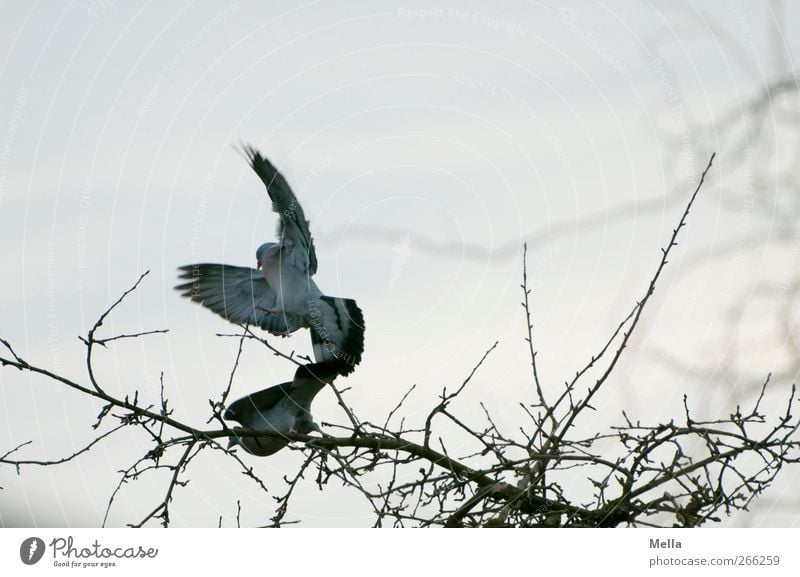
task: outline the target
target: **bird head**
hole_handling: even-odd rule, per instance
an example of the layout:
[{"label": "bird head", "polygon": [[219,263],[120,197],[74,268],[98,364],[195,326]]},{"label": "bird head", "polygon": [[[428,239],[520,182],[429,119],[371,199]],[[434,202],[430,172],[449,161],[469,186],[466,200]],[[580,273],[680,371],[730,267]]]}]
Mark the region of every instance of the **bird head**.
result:
[{"label": "bird head", "polygon": [[[227,448],[230,449],[238,445],[243,446],[243,445],[239,436],[235,434],[233,434],[228,437],[228,443]],[[223,416],[224,420],[232,420],[237,422],[241,424],[237,415],[235,411],[230,408],[227,408]]]},{"label": "bird head", "polygon": [[268,242],[263,244],[259,246],[256,252],[257,268],[261,269],[264,265],[265,261],[269,258],[273,256],[278,253],[280,246],[276,243],[272,242]]}]

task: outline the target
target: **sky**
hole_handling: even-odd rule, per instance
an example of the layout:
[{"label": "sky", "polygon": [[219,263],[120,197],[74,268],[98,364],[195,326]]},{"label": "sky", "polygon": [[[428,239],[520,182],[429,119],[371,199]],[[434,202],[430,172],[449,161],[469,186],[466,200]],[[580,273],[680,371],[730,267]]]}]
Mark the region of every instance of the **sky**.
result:
[{"label": "sky", "polygon": [[[236,149],[243,141],[257,147],[284,172],[310,219],[320,265],[315,281],[327,294],[355,298],[365,313],[367,332],[364,361],[347,382],[347,398],[361,418],[380,422],[410,386],[417,386],[406,407],[407,419],[423,419],[444,386],[459,385],[491,343],[500,342],[465,394],[461,410],[473,417],[484,400],[500,423],[512,426],[520,419],[518,403],[532,393],[520,286],[523,242],[529,240],[528,272],[542,379],[551,392],[588,360],[646,288],[664,245],[712,152],[726,146],[724,134],[696,128],[741,107],[771,79],[791,67],[798,35],[778,24],[799,21],[767,2],[508,2],[504,3],[270,2],[129,3],[99,0],[85,3],[0,2],[0,258],[7,278],[0,296],[0,333],[24,358],[85,381],[85,350],[78,338],[146,270],[150,275],[101,328],[106,335],[168,328],[170,332],[116,344],[98,353],[98,374],[109,391],[158,401],[161,378],[176,416],[202,427],[209,404],[226,387],[238,341],[217,335],[237,328],[178,296],[176,267],[200,261],[254,266],[256,247],[275,238],[275,219],[261,184]],[[756,225],[747,208],[726,208],[720,184],[742,167],[720,154],[641,330],[613,385],[584,427],[618,423],[621,408],[658,419],[680,411],[683,392],[695,395],[700,411],[727,412],[737,395],[687,371],[669,372],[653,360],[665,349],[691,366],[720,364],[720,334],[731,297],[755,277],[779,276],[797,261],[787,252],[749,251],[721,266],[712,251]],[[123,433],[63,467],[0,469],[0,526],[98,526],[122,469],[150,448],[143,437]],[[19,457],[52,459],[70,454],[91,440],[98,402],[7,368],[0,371],[0,452],[32,440]],[[196,459],[189,484],[176,494],[171,517],[178,526],[232,525],[240,498],[244,525],[264,524],[275,506],[219,454]],[[344,490],[308,488],[298,497],[292,516],[311,526],[370,526],[370,509]],[[291,378],[293,366],[249,343],[231,393],[237,397]],[[163,476],[133,482],[114,502],[107,524],[123,525],[144,516],[163,493]],[[287,450],[269,459],[251,459],[261,476],[275,485],[300,457]],[[800,515],[775,506],[733,524],[798,526]],[[338,422],[345,417],[324,391],[313,405],[317,421]],[[758,349],[749,368],[762,375],[782,359],[779,352]],[[311,352],[308,334],[302,331],[276,344],[287,351]],[[797,471],[786,471],[785,488],[797,481]],[[778,486],[773,497],[779,504],[789,491]]]}]

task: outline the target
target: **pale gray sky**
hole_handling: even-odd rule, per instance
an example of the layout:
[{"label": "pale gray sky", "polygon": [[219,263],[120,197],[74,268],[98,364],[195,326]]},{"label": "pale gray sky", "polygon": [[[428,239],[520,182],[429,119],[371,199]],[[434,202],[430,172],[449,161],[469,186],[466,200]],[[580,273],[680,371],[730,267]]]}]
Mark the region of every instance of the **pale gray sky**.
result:
[{"label": "pale gray sky", "polygon": [[[775,58],[770,4],[759,2],[506,2],[501,8],[487,3],[271,2],[128,3],[99,0],[87,3],[0,3],[0,253],[7,279],[0,297],[0,333],[25,357],[79,379],[84,375],[84,348],[77,339],[142,271],[152,270],[142,287],[103,327],[109,334],[169,327],[171,333],[118,344],[98,354],[102,380],[112,392],[139,390],[151,403],[157,400],[160,371],[177,417],[201,426],[227,380],[237,343],[213,336],[236,328],[173,292],[177,266],[200,260],[253,266],[256,246],[274,238],[274,218],[259,181],[232,147],[243,140],[257,146],[279,166],[294,187],[312,224],[320,263],[317,283],[330,294],[356,298],[366,314],[367,338],[364,362],[348,380],[350,402],[365,419],[380,421],[410,385],[418,384],[405,414],[420,419],[444,385],[459,384],[492,341],[501,344],[478,375],[461,408],[468,415],[477,400],[487,401],[501,423],[511,426],[521,417],[516,405],[530,393],[520,289],[521,237],[624,202],[641,203],[679,189],[688,197],[715,141],[701,143],[693,125],[735,108],[786,65]],[[529,263],[542,376],[554,391],[602,342],[642,291],[681,208],[675,202],[617,223],[578,229],[530,247]],[[684,390],[697,395],[711,411],[729,395],[658,370],[643,352],[651,344],[697,355],[713,354],[725,302],[740,279],[793,265],[781,254],[739,262],[722,288],[718,269],[700,267],[689,276],[677,275],[683,257],[737,235],[749,215],[723,210],[714,184],[734,168],[721,156],[692,217],[682,243],[618,381],[599,400],[595,424],[617,422],[620,407],[656,418],[678,411]],[[0,470],[0,524],[98,525],[121,469],[147,450],[147,439],[121,434],[72,464],[44,469]],[[7,369],[0,371],[0,452],[29,439],[28,458],[57,458],[90,441],[99,404]],[[244,524],[264,523],[274,508],[227,460],[210,453],[193,461],[190,485],[177,491],[171,516],[176,525],[215,526],[220,514],[230,524],[242,499]],[[369,511],[357,498],[330,485],[323,493],[309,487],[296,500],[292,517],[319,526],[369,525]],[[250,345],[233,390],[234,397],[291,378],[292,367]],[[131,483],[110,513],[111,526],[143,517],[163,494],[164,477]],[[262,477],[279,489],[281,475],[299,456],[286,451],[268,459],[251,459]],[[343,419],[330,395],[321,394],[314,407],[318,422]],[[309,352],[308,334],[302,331],[279,345]],[[797,525],[796,519],[777,516],[772,523]],[[775,360],[760,354],[764,368]]]}]

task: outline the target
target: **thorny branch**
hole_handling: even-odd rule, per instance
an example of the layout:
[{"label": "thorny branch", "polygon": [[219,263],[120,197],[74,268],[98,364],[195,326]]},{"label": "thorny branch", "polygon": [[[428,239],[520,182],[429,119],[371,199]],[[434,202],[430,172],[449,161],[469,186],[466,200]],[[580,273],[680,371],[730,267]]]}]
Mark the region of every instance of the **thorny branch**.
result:
[{"label": "thorny branch", "polygon": [[[774,42],[766,52],[754,51],[741,35],[731,35],[700,10],[683,16],[700,18],[728,54],[735,56],[739,65],[751,72],[751,77],[714,116],[696,109],[691,99],[681,102],[689,120],[680,135],[673,132],[671,156],[691,162],[706,156],[711,149],[718,150],[726,164],[711,198],[723,210],[718,217],[722,228],[736,232],[705,245],[695,247],[682,259],[679,282],[692,282],[692,276],[702,270],[704,275],[719,273],[735,279],[735,286],[729,295],[722,291],[717,301],[713,337],[704,339],[711,350],[699,359],[664,345],[650,345],[643,351],[660,371],[691,378],[712,393],[705,398],[720,396],[735,404],[757,395],[765,372],[771,371],[773,383],[793,383],[800,377],[800,271],[797,264],[800,251],[800,181],[797,177],[798,150],[795,145],[800,124],[800,85],[796,63],[796,50],[784,42]],[[777,39],[787,32],[786,1],[778,0],[757,13],[762,30]],[[667,63],[670,59],[669,45],[676,37],[669,33],[650,45],[653,57]],[[666,72],[672,85],[681,85],[684,68],[676,65]],[[775,511],[775,507],[762,498],[750,511],[749,519],[758,516],[758,510]],[[787,498],[781,514],[796,514],[800,509]],[[691,136],[689,147],[684,140],[687,134]]]},{"label": "thorny branch", "polygon": [[[258,475],[258,459],[225,447],[228,436],[275,436],[268,433],[229,428],[221,418],[247,341],[257,343],[295,365],[309,360],[281,351],[246,327],[237,335],[219,335],[239,339],[233,366],[218,401],[209,400],[211,413],[205,424],[216,423],[220,428],[201,429],[175,417],[166,397],[163,374],[158,405],[141,405],[137,390],[121,399],[103,390],[94,367],[94,347],[166,332],[158,330],[100,338],[96,335],[109,315],[140,284],[143,276],[104,312],[82,340],[86,346],[87,384],[76,381],[22,359],[9,342],[0,339],[7,352],[0,356],[0,364],[64,385],[101,403],[94,440],[68,456],[49,460],[25,459],[20,455],[31,443],[22,443],[0,456],[0,463],[23,473],[28,466],[54,466],[78,458],[124,428],[139,429],[151,442],[149,450],[123,470],[110,496],[103,525],[121,490],[145,476],[167,473],[163,496],[130,525],[170,524],[170,508],[191,478],[192,460],[218,451],[234,462],[259,490],[271,495],[277,506],[263,525],[277,527],[296,522],[289,517],[300,485],[313,483],[323,490],[334,481],[361,496],[373,511],[375,526],[562,526],[607,527],[622,525],[661,526],[698,526],[746,508],[768,488],[784,467],[800,461],[794,387],[790,390],[783,414],[769,416],[761,407],[770,383],[766,378],[752,407],[737,406],[733,413],[713,420],[700,420],[693,417],[687,397],[682,417],[664,423],[646,424],[622,414],[620,424],[605,430],[578,433],[577,420],[610,380],[664,269],[712,163],[712,156],[666,247],[642,297],[589,362],[559,388],[540,379],[527,280],[527,267],[523,265],[523,303],[533,384],[528,398],[520,399],[521,423],[516,432],[501,431],[484,403],[482,424],[459,415],[454,406],[469,384],[480,377],[483,363],[499,343],[492,344],[464,380],[451,390],[444,386],[437,402],[416,426],[401,411],[414,388],[409,389],[385,418],[375,420],[381,425],[357,417],[346,401],[345,392],[331,386],[346,417],[344,424],[329,425],[338,436],[287,435],[291,450],[302,451],[304,458],[294,471],[282,477],[283,488],[269,487]],[[459,439],[441,434],[438,427],[446,422],[463,435]],[[581,393],[580,387],[595,368],[600,375]],[[234,524],[240,527],[241,501],[237,494]],[[209,515],[222,526],[223,515],[210,511]],[[118,422],[111,427],[105,421],[111,417]],[[458,455],[446,447],[459,446]]]}]

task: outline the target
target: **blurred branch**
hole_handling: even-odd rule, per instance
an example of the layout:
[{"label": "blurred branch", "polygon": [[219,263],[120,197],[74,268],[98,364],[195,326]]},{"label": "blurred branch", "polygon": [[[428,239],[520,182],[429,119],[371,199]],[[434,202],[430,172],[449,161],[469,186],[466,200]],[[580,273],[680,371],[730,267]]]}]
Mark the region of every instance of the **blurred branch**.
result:
[{"label": "blurred branch", "polygon": [[[428,253],[447,257],[456,255],[460,258],[497,261],[509,260],[518,256],[521,246],[539,247],[560,238],[574,234],[578,231],[584,232],[622,222],[630,216],[640,216],[644,213],[663,209],[678,203],[683,197],[684,189],[677,187],[668,193],[648,198],[622,202],[612,206],[555,222],[550,222],[545,226],[503,243],[494,248],[487,248],[484,244],[438,240],[416,232],[413,237],[414,248]],[[370,244],[381,243],[392,245],[408,234],[408,230],[388,227],[381,227],[350,222],[347,227],[317,234],[320,240],[331,239],[341,239],[346,232],[349,238],[353,238]]]}]

